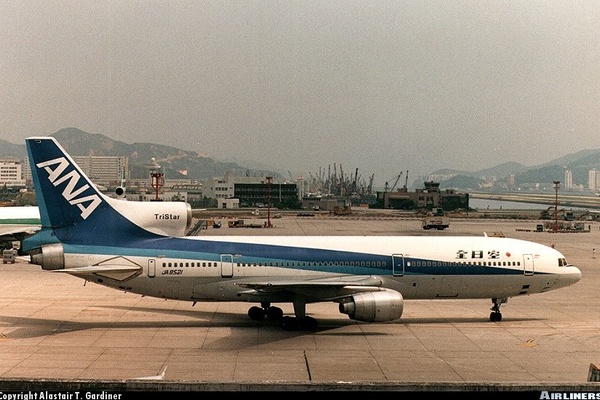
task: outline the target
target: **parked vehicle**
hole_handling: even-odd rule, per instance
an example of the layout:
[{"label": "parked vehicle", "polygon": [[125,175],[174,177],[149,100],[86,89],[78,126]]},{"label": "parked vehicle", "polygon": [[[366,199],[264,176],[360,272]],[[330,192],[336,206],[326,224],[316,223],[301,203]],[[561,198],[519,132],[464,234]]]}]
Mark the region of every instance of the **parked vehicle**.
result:
[{"label": "parked vehicle", "polygon": [[13,264],[16,262],[17,250],[13,249],[5,249],[2,251],[3,259],[3,264],[5,264],[9,263]]}]

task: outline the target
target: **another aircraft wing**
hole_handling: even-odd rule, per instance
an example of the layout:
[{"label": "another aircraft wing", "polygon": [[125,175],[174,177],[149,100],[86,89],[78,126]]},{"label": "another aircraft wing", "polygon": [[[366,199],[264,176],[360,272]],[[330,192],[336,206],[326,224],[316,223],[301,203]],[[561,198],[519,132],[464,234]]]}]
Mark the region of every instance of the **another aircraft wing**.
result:
[{"label": "another aircraft wing", "polygon": [[41,226],[32,225],[28,226],[0,226],[0,237],[13,237],[16,235],[22,234],[27,235],[31,235],[40,230]]},{"label": "another aircraft wing", "polygon": [[357,293],[387,290],[382,287],[382,281],[378,277],[372,276],[341,276],[341,277],[304,280],[275,281],[251,282],[242,282],[238,283],[239,286],[251,289],[246,295],[250,295],[254,294],[258,296],[273,294],[277,292],[289,292],[303,295],[309,298],[316,298],[320,301],[333,300]]},{"label": "another aircraft wing", "polygon": [[7,207],[0,207],[0,238],[2,241],[17,240],[21,240],[25,237],[32,235],[41,229],[40,215],[38,207],[26,206],[11,206]]}]

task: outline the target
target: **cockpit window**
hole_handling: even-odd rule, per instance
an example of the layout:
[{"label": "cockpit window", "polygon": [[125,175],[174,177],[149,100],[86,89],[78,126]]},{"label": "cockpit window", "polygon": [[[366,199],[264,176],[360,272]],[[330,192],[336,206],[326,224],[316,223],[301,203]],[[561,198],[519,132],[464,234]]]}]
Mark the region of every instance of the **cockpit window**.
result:
[{"label": "cockpit window", "polygon": [[568,264],[565,258],[560,258],[559,257],[558,262],[559,267],[565,266],[569,265]]}]

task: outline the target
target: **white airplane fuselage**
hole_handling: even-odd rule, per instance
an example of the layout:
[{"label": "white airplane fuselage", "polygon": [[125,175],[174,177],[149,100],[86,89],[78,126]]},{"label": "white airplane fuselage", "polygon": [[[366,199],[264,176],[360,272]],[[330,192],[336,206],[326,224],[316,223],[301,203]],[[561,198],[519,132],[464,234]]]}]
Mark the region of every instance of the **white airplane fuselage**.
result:
[{"label": "white airplane fuselage", "polygon": [[[179,300],[254,301],[263,297],[271,302],[276,295],[267,291],[263,294],[250,291],[242,285],[260,279],[264,285],[305,280],[342,279],[346,281],[354,276],[373,276],[369,285],[399,291],[405,299],[474,298],[500,298],[539,293],[573,284],[582,277],[578,268],[560,264],[563,259],[559,252],[546,246],[509,238],[471,237],[468,241],[463,237],[343,237],[321,236],[269,237],[228,237],[207,237],[169,238],[164,240],[188,241],[200,248],[203,243],[227,243],[233,251],[217,253],[184,254],[144,249],[111,249],[100,247],[92,255],[88,246],[79,253],[76,246],[69,246],[64,259],[64,273],[70,269],[113,262],[122,263],[125,257],[130,264],[140,266],[139,273],[129,274],[125,285],[121,273],[79,274],[83,279],[140,294]],[[235,246],[245,244],[261,246],[265,256],[246,256],[241,248],[235,252]],[[267,256],[275,249],[296,249],[301,256],[287,258]],[[320,260],[311,255],[311,249],[335,252],[339,255],[337,261],[327,254]],[[306,296],[310,303],[310,292]]]}]

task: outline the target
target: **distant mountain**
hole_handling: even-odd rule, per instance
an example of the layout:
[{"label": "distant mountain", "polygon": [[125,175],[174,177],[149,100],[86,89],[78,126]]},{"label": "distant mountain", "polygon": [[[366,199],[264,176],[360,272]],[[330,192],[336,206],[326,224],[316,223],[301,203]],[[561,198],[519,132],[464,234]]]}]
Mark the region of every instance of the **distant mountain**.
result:
[{"label": "distant mountain", "polygon": [[[148,170],[146,166],[153,158],[161,167],[167,179],[192,179],[203,180],[221,176],[232,172],[237,176],[280,176],[279,174],[268,170],[251,170],[246,167],[230,162],[220,162],[192,151],[188,151],[169,146],[150,143],[136,143],[130,144],[115,140],[101,134],[91,134],[75,128],[65,128],[51,135],[73,156],[128,156],[132,179],[141,179],[148,176]],[[16,145],[0,140],[0,157],[13,157],[24,158],[26,154],[25,145]]]},{"label": "distant mountain", "polygon": [[539,167],[554,165],[573,167],[581,166],[585,163],[588,163],[589,166],[596,165],[600,164],[600,149],[594,149],[590,150],[584,150],[564,156],[542,165]]},{"label": "distant mountain", "polygon": [[532,168],[516,162],[507,162],[497,166],[477,171],[475,176],[484,177],[506,177],[514,174],[518,174],[526,171]]},{"label": "distant mountain", "polygon": [[491,188],[490,181],[507,185],[511,176],[516,186],[539,184],[546,187],[552,187],[552,182],[557,180],[564,183],[565,169],[571,170],[574,184],[587,187],[589,171],[593,169],[600,171],[600,149],[581,151],[561,157],[541,165],[529,166],[514,162],[508,162],[494,167],[472,172],[445,169],[434,171],[430,176],[449,176],[450,178],[440,180],[440,188],[448,188],[478,190]]},{"label": "distant mountain", "polygon": [[485,187],[485,180],[480,178],[475,177],[462,174],[459,174],[440,183],[440,188],[446,189],[451,188],[457,189],[479,191]]},{"label": "distant mountain", "polygon": [[26,153],[25,147],[24,143],[23,145],[14,144],[1,139],[0,140],[0,157],[3,158],[15,157],[16,158],[23,159]]},{"label": "distant mountain", "polygon": [[[168,146],[149,143],[136,143],[130,144],[115,140],[101,134],[90,134],[75,128],[65,128],[51,135],[56,138],[67,151],[76,156],[91,155],[128,156],[130,161],[131,177],[135,179],[147,178],[148,171],[146,166],[153,157],[163,169],[167,178],[183,178],[203,180],[221,176],[232,172],[237,176],[254,176],[258,177],[273,176],[283,180],[288,177],[261,165],[260,160],[243,162],[255,168],[244,167],[236,162],[221,162],[197,153]],[[589,170],[594,168],[600,172],[600,149],[591,149],[569,154],[538,166],[528,166],[515,162],[509,162],[477,171],[464,171],[449,169],[436,170],[429,175],[439,182],[441,188],[451,188],[467,190],[478,190],[490,188],[490,181],[506,183],[512,175],[516,185],[536,184],[551,185],[554,180],[563,181],[565,168],[572,171],[574,184],[587,186]],[[25,145],[14,144],[0,139],[0,157],[13,157],[24,159],[26,154]],[[422,188],[423,181],[414,181],[413,187]],[[281,170],[285,171],[287,166],[279,166]],[[187,175],[180,173],[187,170]]]}]

